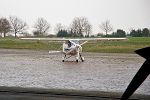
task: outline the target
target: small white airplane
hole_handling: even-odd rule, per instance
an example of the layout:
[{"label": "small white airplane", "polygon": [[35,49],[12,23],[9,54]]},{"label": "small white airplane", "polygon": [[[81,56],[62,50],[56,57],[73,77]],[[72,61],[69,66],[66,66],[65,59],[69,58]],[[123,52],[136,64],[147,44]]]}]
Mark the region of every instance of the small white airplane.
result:
[{"label": "small white airplane", "polygon": [[[117,41],[128,41],[128,39],[124,38],[91,38],[75,39],[66,39],[62,38],[64,39],[54,38],[22,38],[14,41],[30,42],[40,42],[55,43],[63,43],[62,47],[62,51],[49,51],[49,53],[62,53],[66,56],[63,57],[62,62],[64,62],[64,61],[72,56],[78,55],[76,57],[76,61],[77,63],[80,59],[83,63],[84,59],[85,58],[81,56],[82,52],[82,45],[88,42],[92,43],[97,42],[102,42]],[[70,55],[68,58],[67,55]]]}]

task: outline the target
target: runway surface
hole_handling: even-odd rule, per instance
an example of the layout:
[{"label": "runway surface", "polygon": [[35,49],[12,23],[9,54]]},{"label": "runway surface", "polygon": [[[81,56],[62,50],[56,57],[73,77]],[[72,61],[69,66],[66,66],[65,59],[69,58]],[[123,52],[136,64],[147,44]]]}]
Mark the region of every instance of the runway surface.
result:
[{"label": "runway surface", "polygon": [[[135,74],[141,66],[145,60],[141,57],[135,54],[115,54],[93,53],[83,53],[84,58],[85,56],[85,61],[83,62],[75,62],[75,57],[73,57],[67,61],[65,62],[61,62],[63,55],[59,54],[50,54],[49,55],[48,50],[33,50],[7,49],[0,49],[0,86],[13,87],[32,88],[51,89],[55,89],[55,90],[59,89],[64,90],[62,89],[81,91],[94,91],[117,92],[124,92],[126,88],[132,79]],[[139,88],[135,93],[145,95],[150,95],[150,77],[148,77]]]}]

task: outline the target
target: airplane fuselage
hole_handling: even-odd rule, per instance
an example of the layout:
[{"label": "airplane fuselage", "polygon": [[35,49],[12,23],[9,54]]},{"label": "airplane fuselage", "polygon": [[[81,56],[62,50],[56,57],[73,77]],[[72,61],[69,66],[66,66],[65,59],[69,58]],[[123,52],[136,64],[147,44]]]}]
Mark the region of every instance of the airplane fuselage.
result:
[{"label": "airplane fuselage", "polygon": [[[66,53],[66,55],[75,55],[79,53],[77,52],[81,53],[82,52],[82,48],[79,44],[79,41],[77,40],[70,40],[71,42],[68,41],[68,44],[64,44],[66,43],[62,44],[65,46],[63,46],[64,50]],[[77,44],[72,44],[75,43]],[[71,43],[72,42],[74,43]]]},{"label": "airplane fuselage", "polygon": [[[65,52],[69,52],[67,55],[76,55],[78,53],[78,49],[79,48],[79,53],[83,52],[82,51],[82,48],[79,47],[77,48],[73,47],[69,48],[65,48]],[[72,52],[70,52],[70,51],[71,51]]]}]

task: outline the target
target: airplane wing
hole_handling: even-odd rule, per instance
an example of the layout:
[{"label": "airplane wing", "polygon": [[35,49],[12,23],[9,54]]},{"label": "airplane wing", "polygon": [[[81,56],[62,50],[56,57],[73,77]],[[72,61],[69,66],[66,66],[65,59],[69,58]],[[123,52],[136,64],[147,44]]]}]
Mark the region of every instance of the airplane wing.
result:
[{"label": "airplane wing", "polygon": [[17,39],[13,41],[24,42],[41,42],[54,43],[62,43],[66,41],[69,41],[69,39],[55,38],[19,38],[21,39]]},{"label": "airplane wing", "polygon": [[126,38],[86,38],[82,39],[79,39],[79,41],[87,41],[89,43],[102,42],[106,42],[119,41],[130,41]]},{"label": "airplane wing", "polygon": [[69,39],[55,38],[21,38],[13,41],[27,42],[40,42],[55,43],[63,43],[67,41],[74,40],[79,40],[81,44],[82,43],[86,41],[90,43],[100,42],[104,42],[119,41],[130,41],[126,38],[89,38],[75,39]]}]

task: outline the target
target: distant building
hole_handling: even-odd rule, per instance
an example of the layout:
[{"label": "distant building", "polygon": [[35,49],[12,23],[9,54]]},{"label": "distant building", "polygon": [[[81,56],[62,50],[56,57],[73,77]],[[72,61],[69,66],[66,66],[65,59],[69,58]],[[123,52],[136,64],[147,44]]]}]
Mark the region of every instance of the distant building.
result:
[{"label": "distant building", "polygon": [[131,34],[127,34],[126,37],[133,37],[129,35]]}]

